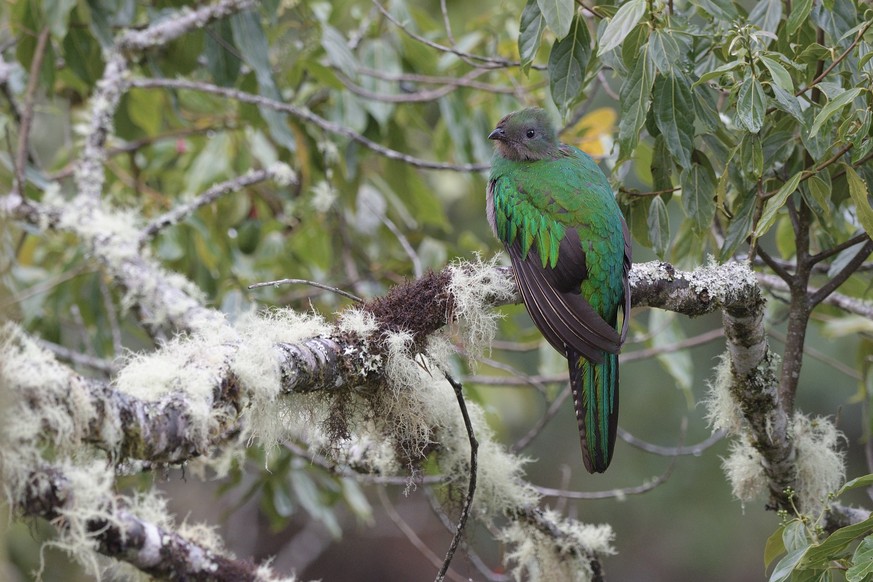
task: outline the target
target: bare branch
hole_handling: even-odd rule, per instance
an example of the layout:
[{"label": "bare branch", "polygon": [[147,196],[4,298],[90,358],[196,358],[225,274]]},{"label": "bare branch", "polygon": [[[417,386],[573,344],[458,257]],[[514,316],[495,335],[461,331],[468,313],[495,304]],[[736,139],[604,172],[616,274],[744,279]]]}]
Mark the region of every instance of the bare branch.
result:
[{"label": "bare branch", "polygon": [[386,147],[346,127],[323,118],[303,108],[234,89],[226,88],[210,84],[178,79],[166,79],[149,78],[130,81],[134,87],[151,89],[155,88],[180,89],[204,92],[214,94],[283,112],[314,125],[325,131],[351,139],[389,159],[400,161],[415,167],[426,169],[465,172],[475,172],[488,170],[489,164],[455,164],[423,160]]}]

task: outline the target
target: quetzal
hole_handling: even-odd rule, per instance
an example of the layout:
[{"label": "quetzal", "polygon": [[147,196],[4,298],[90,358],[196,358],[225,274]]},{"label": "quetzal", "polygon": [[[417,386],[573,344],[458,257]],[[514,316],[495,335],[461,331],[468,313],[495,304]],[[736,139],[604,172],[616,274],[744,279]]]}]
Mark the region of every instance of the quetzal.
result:
[{"label": "quetzal", "polygon": [[[586,470],[593,473],[605,471],[611,460],[616,436],[618,412],[618,353],[627,333],[630,308],[628,275],[631,265],[631,243],[627,227],[605,175],[588,155],[576,148],[560,143],[544,109],[528,108],[506,115],[488,137],[496,143],[487,189],[487,216],[491,227],[508,252],[520,294],[530,316],[547,341],[568,359],[570,380]],[[617,328],[619,307],[623,313],[621,329]]]}]

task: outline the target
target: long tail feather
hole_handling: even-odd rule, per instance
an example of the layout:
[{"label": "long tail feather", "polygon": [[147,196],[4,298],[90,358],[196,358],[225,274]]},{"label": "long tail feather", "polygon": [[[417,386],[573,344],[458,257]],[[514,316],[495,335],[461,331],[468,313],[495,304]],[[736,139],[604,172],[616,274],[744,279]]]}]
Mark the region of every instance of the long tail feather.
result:
[{"label": "long tail feather", "polygon": [[618,354],[605,353],[601,364],[592,363],[572,351],[568,356],[571,386],[585,467],[591,473],[603,473],[607,468],[611,460],[616,438],[618,415]]}]

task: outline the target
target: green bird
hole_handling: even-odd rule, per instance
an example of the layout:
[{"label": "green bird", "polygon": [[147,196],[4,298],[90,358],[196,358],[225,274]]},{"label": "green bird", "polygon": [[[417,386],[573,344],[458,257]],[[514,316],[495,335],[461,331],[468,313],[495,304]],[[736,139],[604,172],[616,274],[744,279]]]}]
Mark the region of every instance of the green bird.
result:
[{"label": "green bird", "polygon": [[[611,460],[616,436],[618,412],[618,354],[627,334],[630,306],[628,275],[631,265],[631,244],[627,227],[605,175],[588,155],[576,148],[560,143],[544,109],[528,108],[506,115],[488,136],[496,145],[487,187],[487,215],[491,228],[509,253],[517,285],[528,313],[547,341],[568,359],[570,380],[585,466],[590,473],[605,471]],[[619,307],[623,313],[621,329],[617,328]]]}]

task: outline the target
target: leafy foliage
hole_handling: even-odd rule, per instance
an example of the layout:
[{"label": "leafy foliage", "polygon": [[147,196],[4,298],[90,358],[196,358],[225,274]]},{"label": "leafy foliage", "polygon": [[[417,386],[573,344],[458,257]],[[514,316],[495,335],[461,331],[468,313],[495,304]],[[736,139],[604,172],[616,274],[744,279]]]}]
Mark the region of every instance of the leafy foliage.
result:
[{"label": "leafy foliage", "polygon": [[[764,272],[778,274],[806,251],[822,262],[810,269],[810,286],[823,286],[841,274],[873,232],[869,187],[873,178],[873,12],[858,0],[756,0],[750,4],[728,0],[583,2],[568,0],[515,0],[497,3],[433,3],[346,1],[269,2],[187,33],[134,59],[106,149],[105,199],[148,222],[202,194],[216,183],[283,160],[293,168],[296,178],[285,184],[257,183],[218,199],[162,231],[144,247],[167,268],[185,275],[231,320],[264,303],[329,313],[349,303],[337,296],[299,288],[246,289],[251,283],[288,277],[321,281],[368,297],[457,257],[496,249],[482,215],[483,173],[492,151],[486,136],[500,116],[523,105],[542,105],[567,124],[561,138],[591,152],[609,172],[637,246],[637,258],[655,257],[682,266],[749,258]],[[0,12],[1,192],[13,191],[18,181],[16,156],[22,119],[30,108],[34,122],[24,157],[24,196],[32,200],[70,199],[76,192],[76,159],[88,137],[83,130],[119,31],[161,21],[186,6],[183,1],[13,1]],[[125,350],[151,349],[164,338],[150,336],[141,319],[70,236],[3,224],[3,256],[15,257],[0,273],[15,320],[48,343],[89,356],[88,374],[106,374]],[[370,509],[355,486],[286,452],[252,486],[272,527],[280,529],[303,511],[337,534],[336,508],[345,504],[363,521]],[[787,522],[766,546],[768,564],[780,557],[771,579],[789,579],[799,571],[822,574],[838,563],[851,581],[870,578],[873,530],[866,521],[826,535],[800,517]],[[657,332],[638,335],[689,403],[695,399],[694,359],[669,347],[689,340],[686,322],[657,315],[648,322]],[[826,334],[843,337],[870,331],[869,324],[828,307]],[[841,281],[840,293],[850,302],[864,298],[871,284],[870,269],[860,268]],[[873,343],[861,337],[847,356],[859,376],[868,377]],[[471,391],[491,408],[496,426],[510,399],[474,384]],[[524,320],[511,311],[501,328],[507,338],[536,339]],[[551,351],[525,355],[525,364],[552,372]],[[511,352],[494,357],[505,367],[519,358]],[[857,400],[870,400],[870,387],[863,382]],[[245,101],[221,89],[259,98]]]}]

